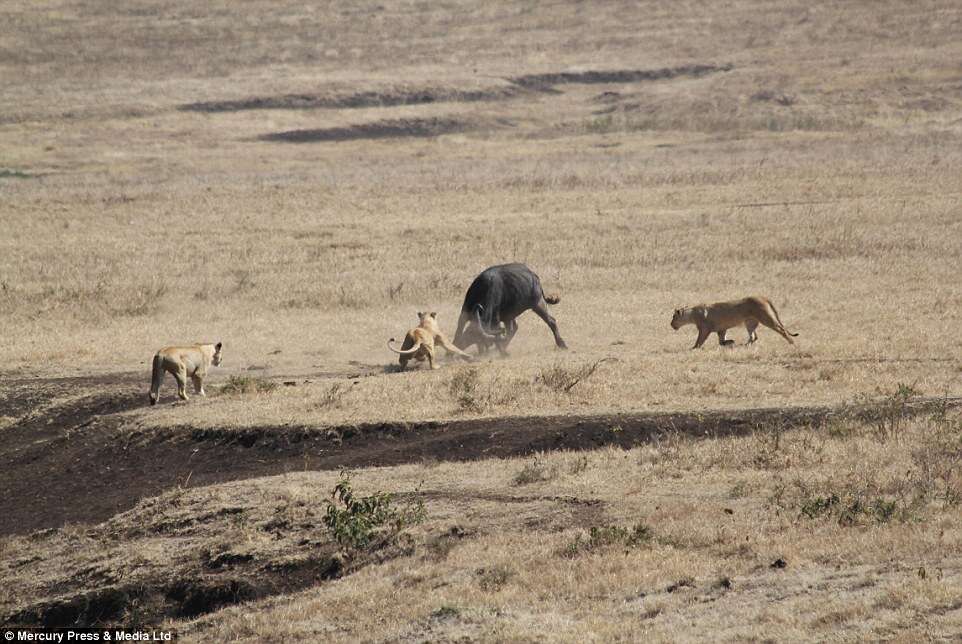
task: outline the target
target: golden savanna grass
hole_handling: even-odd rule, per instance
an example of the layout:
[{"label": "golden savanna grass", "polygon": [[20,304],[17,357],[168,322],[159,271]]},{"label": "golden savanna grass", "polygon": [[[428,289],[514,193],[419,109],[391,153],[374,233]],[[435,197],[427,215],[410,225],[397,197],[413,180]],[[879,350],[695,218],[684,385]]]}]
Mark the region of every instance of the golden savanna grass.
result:
[{"label": "golden savanna grass", "polygon": [[[225,362],[208,376],[210,399],[123,412],[124,429],[320,426],[382,421],[825,404],[889,394],[901,383],[933,396],[962,394],[962,281],[962,96],[962,12],[956,2],[758,2],[449,3],[139,2],[12,1],[0,10],[0,391],[4,381],[129,373],[147,389],[150,357],[162,345],[223,340]],[[415,553],[366,567],[333,583],[176,623],[197,637],[375,639],[804,639],[942,636],[959,630],[958,506],[927,496],[900,515],[840,525],[839,508],[854,499],[912,502],[913,489],[957,480],[957,468],[920,484],[918,452],[936,429],[923,419],[901,439],[882,441],[863,425],[842,436],[807,430],[616,451],[543,455],[537,463],[514,460],[362,470],[356,474],[364,489],[430,490],[428,523],[415,528]],[[482,268],[507,261],[527,262],[562,301],[551,310],[571,351],[557,352],[547,329],[533,314],[523,316],[509,357],[398,374],[384,342],[414,325],[417,310],[438,311],[441,328],[451,336],[465,289]],[[801,333],[793,347],[763,327],[756,346],[717,347],[690,351],[695,331],[669,329],[674,307],[752,295],[771,297],[788,329]],[[337,473],[306,472],[185,491],[190,514],[227,494],[263,514],[289,489],[317,510]],[[655,536],[640,547],[607,546],[571,557],[559,553],[590,528],[643,522]],[[2,544],[5,570],[32,550],[66,558],[72,527],[34,541],[12,537]],[[472,533],[443,558],[424,551],[453,522]],[[589,71],[657,71],[648,79],[592,83]],[[44,589],[12,571],[24,597],[44,598]],[[76,396],[112,394],[109,386],[78,381]],[[251,518],[228,541],[261,541]],[[0,409],[0,429],[17,425],[20,415]],[[939,460],[958,446],[947,440],[927,456]],[[168,535],[151,537],[161,567]],[[127,553],[100,564],[125,571]],[[564,385],[595,363],[598,369],[568,389]],[[162,404],[176,397],[170,378],[161,390]],[[790,562],[787,571],[767,567],[778,556]],[[116,547],[134,552],[144,544],[126,539]],[[163,514],[171,499],[153,499]]]}]

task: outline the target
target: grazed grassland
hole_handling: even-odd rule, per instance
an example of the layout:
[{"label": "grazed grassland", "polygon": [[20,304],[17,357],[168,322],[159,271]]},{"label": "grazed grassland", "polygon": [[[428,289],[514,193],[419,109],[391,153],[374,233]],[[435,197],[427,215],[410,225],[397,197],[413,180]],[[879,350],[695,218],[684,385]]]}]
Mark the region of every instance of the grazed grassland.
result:
[{"label": "grazed grassland", "polygon": [[[8,438],[0,466],[21,467],[30,422],[87,405],[82,427],[60,418],[44,436],[54,451],[73,438],[106,446],[115,430],[148,442],[152,433],[340,426],[385,421],[833,404],[892,394],[900,384],[933,396],[962,394],[962,280],[962,94],[962,11],[954,2],[761,2],[445,3],[139,2],[12,1],[0,7],[0,426]],[[393,638],[569,639],[743,637],[810,638],[945,635],[959,628],[957,505],[934,492],[957,484],[957,419],[937,430],[947,439],[928,449],[935,421],[922,420],[884,441],[865,425],[833,435],[826,429],[661,445],[643,449],[364,470],[356,474],[362,488],[412,491],[423,478],[431,518],[411,531],[414,550],[296,595],[278,581],[276,597],[175,624],[199,636]],[[258,526],[292,493],[316,514],[337,475],[326,471],[164,493],[110,522],[3,541],[2,564],[19,589],[4,614],[49,600],[67,581],[28,574],[34,555],[93,571],[69,592],[89,592],[122,574],[164,588],[200,574],[229,518],[228,547],[253,543],[251,575],[334,549],[315,519],[268,544]],[[484,266],[524,260],[562,300],[551,308],[572,351],[555,352],[548,329],[531,315],[522,318],[510,357],[398,374],[384,342],[413,325],[417,310],[435,310],[451,334],[466,286]],[[670,331],[673,307],[753,294],[771,297],[788,329],[801,333],[793,347],[763,328],[758,346],[707,347],[690,352],[694,330]],[[225,361],[208,379],[209,400],[139,409],[130,398],[157,347],[194,340],[225,342]],[[130,534],[138,510],[191,523],[231,494],[244,510],[216,518],[175,561],[163,564],[179,533]],[[612,524],[630,531],[641,522],[652,530],[648,541],[561,554],[578,537]],[[469,534],[443,556],[431,550],[454,522]],[[158,596],[145,594],[144,615],[156,617]],[[854,498],[874,508],[843,519]],[[605,359],[590,376],[567,388],[585,369]],[[777,556],[790,562],[787,571],[767,568]],[[941,475],[923,472],[948,458]],[[175,397],[168,378],[162,402]]]},{"label": "grazed grassland", "polygon": [[[426,521],[405,527],[401,539],[370,550],[348,551],[335,580],[324,581],[335,545],[322,520],[337,472],[305,472],[167,493],[97,526],[77,526],[3,541],[3,575],[13,591],[0,607],[3,612],[56,614],[52,607],[86,605],[75,598],[91,589],[102,597],[125,596],[110,619],[116,623],[162,622],[194,640],[284,641],[322,637],[328,641],[545,640],[549,641],[811,639],[945,638],[962,629],[962,541],[957,514],[962,494],[960,416],[935,414],[904,422],[895,436],[852,420],[784,432],[767,426],[744,438],[690,439],[666,433],[658,443],[628,451],[559,452],[531,457],[457,464],[434,462],[355,472],[352,482],[358,495],[383,490],[400,493],[396,503],[424,502]],[[297,590],[313,574],[317,586]],[[239,606],[221,608],[235,601],[256,598]]]}]

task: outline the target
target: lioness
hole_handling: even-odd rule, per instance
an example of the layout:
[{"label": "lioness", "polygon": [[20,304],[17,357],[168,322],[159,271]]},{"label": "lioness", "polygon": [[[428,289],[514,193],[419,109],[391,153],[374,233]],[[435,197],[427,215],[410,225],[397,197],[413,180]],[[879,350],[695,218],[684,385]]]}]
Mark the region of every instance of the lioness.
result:
[{"label": "lioness", "polygon": [[206,395],[203,388],[203,380],[210,365],[218,366],[221,362],[222,356],[222,342],[214,344],[200,344],[181,346],[166,347],[157,352],[153,359],[152,378],[149,396],[151,406],[157,403],[159,395],[159,389],[166,371],[171,373],[175,377],[178,387],[178,396],[185,401],[189,399],[186,390],[186,378],[190,376],[196,393],[202,396]]},{"label": "lioness", "polygon": [[733,346],[734,341],[725,337],[727,330],[743,323],[748,331],[748,344],[754,343],[757,339],[756,328],[760,323],[774,330],[787,340],[790,344],[795,344],[791,338],[799,334],[786,331],[772,303],[766,298],[757,296],[706,305],[699,305],[675,310],[671,323],[672,328],[676,330],[687,324],[694,324],[699,331],[693,349],[700,348],[711,333],[717,333],[720,346]]},{"label": "lioness", "polygon": [[471,356],[453,345],[440,330],[437,324],[437,312],[428,313],[418,312],[419,325],[408,331],[400,350],[393,347],[394,338],[389,339],[387,347],[399,355],[399,362],[402,372],[406,367],[408,362],[413,359],[422,362],[427,359],[432,370],[440,368],[435,362],[435,345],[445,348],[448,353],[454,353],[470,361]]}]

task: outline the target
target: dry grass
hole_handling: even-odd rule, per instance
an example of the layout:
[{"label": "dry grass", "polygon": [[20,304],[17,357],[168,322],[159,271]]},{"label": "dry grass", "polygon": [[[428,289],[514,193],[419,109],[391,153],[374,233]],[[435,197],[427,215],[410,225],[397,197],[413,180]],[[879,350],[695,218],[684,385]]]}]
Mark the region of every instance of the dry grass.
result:
[{"label": "dry grass", "polygon": [[[225,362],[208,376],[210,392],[227,382],[233,394],[124,412],[133,428],[329,425],[364,421],[829,403],[891,393],[897,382],[931,395],[962,395],[962,282],[960,34],[962,11],[955,2],[799,2],[497,3],[194,3],[29,2],[12,0],[0,14],[0,378],[147,372],[157,347],[188,341],[223,340]],[[435,491],[416,553],[363,569],[342,581],[176,624],[199,638],[533,639],[832,638],[939,637],[960,629],[957,445],[926,423],[895,427],[852,423],[814,433],[801,431],[588,455],[543,454],[536,460],[412,466],[358,473],[370,488]],[[465,288],[484,266],[507,261],[527,261],[563,300],[551,309],[572,351],[559,355],[541,321],[525,315],[508,359],[395,374],[385,340],[410,327],[416,310],[438,310],[442,329],[452,331]],[[172,536],[118,537],[100,527],[4,541],[1,560],[18,598],[46,597],[45,576],[69,570],[20,561],[91,556],[110,570],[163,564]],[[688,351],[694,336],[668,328],[673,307],[753,294],[769,295],[798,341],[793,347],[763,328],[758,346]],[[314,509],[335,474],[305,473],[184,492],[191,514],[230,494],[263,514],[279,489],[293,488]],[[262,551],[265,563],[298,550],[296,539],[273,548],[256,529],[260,513],[226,538]],[[588,83],[592,70],[651,70],[657,78]],[[641,521],[652,539],[627,547],[627,536]],[[166,517],[177,504],[158,496],[148,510]],[[607,541],[575,556],[563,557],[565,547]],[[0,412],[0,427],[15,426],[22,414]],[[95,552],[101,537],[123,551]],[[449,536],[455,522],[472,536]]]},{"label": "dry grass", "polygon": [[[355,493],[395,492],[399,503],[423,498],[426,522],[408,527],[406,548],[349,565],[343,578],[300,591],[217,610],[196,620],[172,618],[167,623],[194,641],[326,638],[333,641],[416,639],[547,640],[678,639],[864,639],[945,637],[962,627],[962,532],[959,527],[961,417],[937,414],[907,423],[897,437],[880,438],[872,423],[851,422],[844,436],[830,427],[786,431],[767,426],[748,437],[693,440],[669,436],[659,444],[639,449],[545,454],[535,458],[403,466],[355,472]],[[73,527],[2,542],[5,578],[12,592],[2,606],[5,613],[60,592],[63,601],[82,588],[102,588],[148,580],[202,579],[205,573],[233,579],[249,567],[270,569],[330,556],[336,546],[320,520],[338,473],[305,472],[178,492],[153,499],[99,526]],[[856,513],[855,520],[835,512],[810,513],[812,495],[850,498],[848,490],[897,511]],[[548,475],[519,486],[518,475],[534,465]]]},{"label": "dry grass", "polygon": [[[954,273],[962,252],[955,170],[959,165],[959,100],[946,90],[958,74],[952,25],[959,14],[947,6],[807,8],[784,2],[714,14],[675,4],[650,12],[595,8],[589,38],[573,4],[547,8],[357,9],[365,19],[409,26],[425,46],[456,57],[439,69],[385,47],[360,47],[358,30],[309,19],[330,38],[310,39],[281,25],[302,24],[304,8],[273,4],[247,8],[260,17],[257,43],[245,39],[242,16],[197,9],[171,13],[160,32],[188,23],[174,57],[147,55],[162,36],[141,37],[164,10],[56,17],[21,11],[14,39],[36,35],[8,64],[31,74],[5,88],[0,150],[13,175],[0,178],[5,235],[0,242],[0,352],[6,373],[70,374],[74,360],[102,372],[142,369],[161,344],[216,338],[225,341],[225,361],[212,383],[260,366],[265,378],[306,377],[314,382],[274,392],[272,401],[241,396],[151,414],[144,423],[228,426],[285,422],[309,423],[597,409],[680,408],[841,400],[904,380],[929,393],[958,392],[960,287]],[[559,359],[540,320],[525,316],[510,360],[479,365],[479,382],[493,382],[489,403],[464,409],[447,395],[456,372],[384,374],[393,357],[382,346],[425,306],[440,311],[443,328],[452,329],[466,284],[486,265],[526,260],[563,299],[553,310],[573,353]],[[765,293],[776,302],[789,327],[802,333],[795,349],[762,332],[762,346],[688,353],[689,334],[669,332],[666,320],[674,306]],[[693,63],[731,64],[729,71],[633,83],[561,83],[550,93],[526,90],[485,100],[460,101],[456,88],[519,88],[502,79],[567,69],[668,69]],[[300,144],[255,141],[263,133],[454,117],[476,125],[461,134]],[[191,102],[294,95],[367,99],[380,96],[377,106],[196,112],[177,109]],[[554,363],[571,370],[609,356],[620,357],[562,397],[531,383]],[[115,78],[100,44],[122,30],[131,43],[121,78],[90,87],[91,70]],[[332,405],[317,405],[338,378],[371,374]],[[392,105],[392,97],[417,96],[417,87],[454,88],[430,104]],[[87,32],[80,56],[63,45],[68,23]],[[883,31],[900,47],[866,48]],[[726,30],[736,26],[744,48],[732,50]],[[287,42],[288,63],[275,61],[277,41]],[[469,50],[477,74],[453,61]],[[229,83],[220,76],[225,59],[238,71]],[[495,30],[501,50],[482,45]],[[212,49],[207,30],[218,30],[219,47]],[[538,51],[565,51],[549,63]]]}]

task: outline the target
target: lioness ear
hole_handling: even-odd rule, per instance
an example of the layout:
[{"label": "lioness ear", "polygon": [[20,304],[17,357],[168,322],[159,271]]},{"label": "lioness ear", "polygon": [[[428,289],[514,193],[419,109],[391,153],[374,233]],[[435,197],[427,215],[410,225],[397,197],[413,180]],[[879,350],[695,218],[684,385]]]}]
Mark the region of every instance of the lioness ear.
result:
[{"label": "lioness ear", "polygon": [[418,311],[417,314],[418,318],[422,318],[424,317],[424,313],[420,311]]},{"label": "lioness ear", "polygon": [[222,347],[222,343],[220,342],[218,342],[215,346],[215,350],[220,351]]},{"label": "lioness ear", "polygon": [[433,318],[437,318],[437,313],[435,312],[431,312],[430,315]]}]

